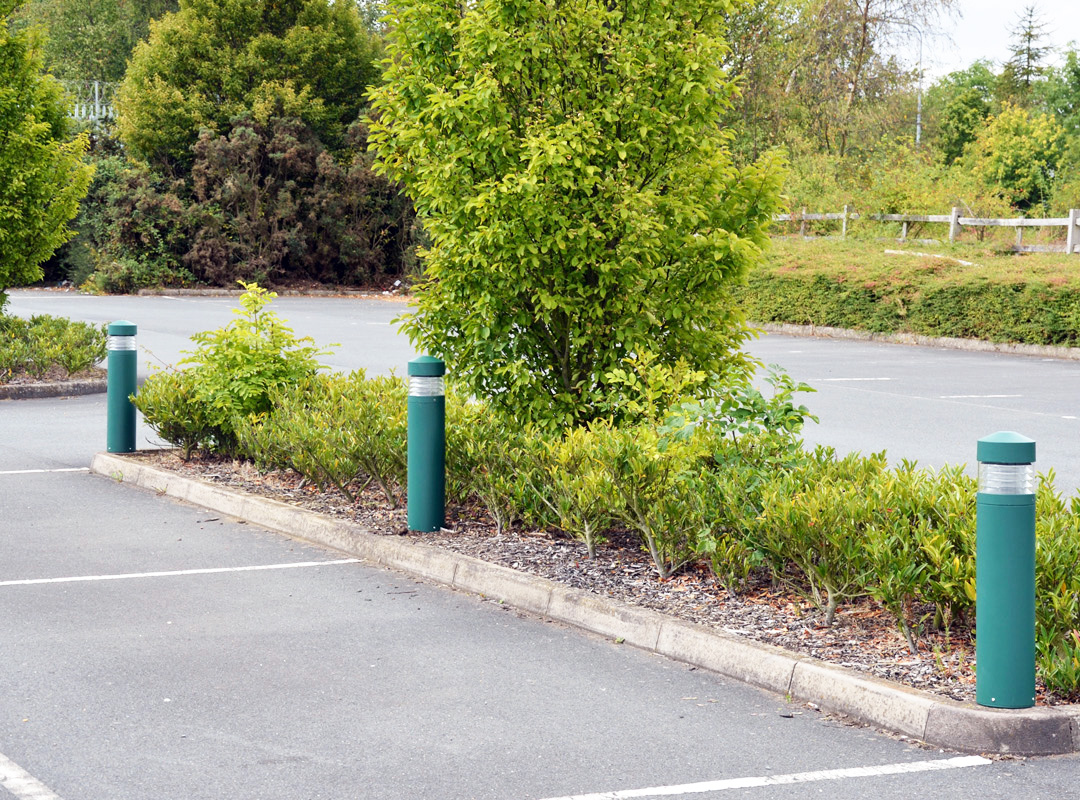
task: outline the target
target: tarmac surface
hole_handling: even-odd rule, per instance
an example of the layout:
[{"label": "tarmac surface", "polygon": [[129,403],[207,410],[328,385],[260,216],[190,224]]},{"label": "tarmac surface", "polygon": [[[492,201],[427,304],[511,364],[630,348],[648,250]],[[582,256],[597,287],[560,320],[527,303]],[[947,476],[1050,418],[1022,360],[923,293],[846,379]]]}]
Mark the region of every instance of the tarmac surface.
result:
[{"label": "tarmac surface", "polygon": [[839,798],[953,795],[992,798],[1075,798],[1078,756],[986,761],[921,746],[825,716],[773,694],[466,593],[450,591],[175,500],[86,472],[93,454],[103,448],[105,397],[0,401],[0,798],[125,800],[129,798],[515,798],[541,800],[666,796],[792,798],[814,793]]}]

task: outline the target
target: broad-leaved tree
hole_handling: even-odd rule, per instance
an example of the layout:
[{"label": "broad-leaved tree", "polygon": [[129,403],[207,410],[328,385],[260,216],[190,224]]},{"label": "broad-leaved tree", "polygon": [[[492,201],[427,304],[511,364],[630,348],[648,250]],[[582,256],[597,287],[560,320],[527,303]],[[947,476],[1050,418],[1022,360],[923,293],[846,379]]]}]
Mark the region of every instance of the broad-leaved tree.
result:
[{"label": "broad-leaved tree", "polygon": [[67,223],[74,217],[91,177],[92,169],[80,161],[87,144],[84,137],[68,141],[62,89],[54,79],[43,73],[39,34],[34,28],[15,32],[9,26],[11,15],[19,4],[18,0],[0,0],[0,309],[5,301],[4,290],[12,286],[32,282],[41,276],[40,264],[71,236]]},{"label": "broad-leaved tree", "polygon": [[778,207],[783,165],[773,154],[741,170],[734,165],[720,120],[735,91],[731,77],[718,66],[724,58],[723,14],[733,8],[730,0],[475,0],[400,0],[390,8],[386,81],[375,93],[371,139],[383,170],[404,183],[432,239],[426,257],[427,276],[405,328],[416,345],[447,360],[449,370],[473,391],[524,421],[562,427],[621,410],[611,406],[626,358],[651,356],[707,373],[721,373],[747,333],[728,291],[760,257],[771,215]]}]

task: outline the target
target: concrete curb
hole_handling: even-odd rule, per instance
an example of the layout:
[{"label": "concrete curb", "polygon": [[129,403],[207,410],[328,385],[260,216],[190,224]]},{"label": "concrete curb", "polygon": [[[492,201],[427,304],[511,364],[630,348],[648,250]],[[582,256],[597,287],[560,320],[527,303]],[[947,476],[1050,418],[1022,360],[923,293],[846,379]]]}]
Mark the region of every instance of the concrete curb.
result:
[{"label": "concrete curb", "polygon": [[148,466],[114,454],[98,453],[93,459],[90,471],[198,505],[304,540],[333,548],[369,562],[483,596],[762,688],[937,746],[965,752],[1023,755],[1054,755],[1080,751],[1080,705],[1016,711],[991,709],[949,700],[859,674],[840,667],[558,584],[552,581],[405,539],[373,534],[356,525],[270,499],[238,492]]},{"label": "concrete curb", "polygon": [[880,333],[824,326],[800,325],[785,323],[749,323],[754,327],[770,333],[801,337],[815,337],[912,345],[977,352],[987,352],[1061,359],[1066,360],[1080,360],[1080,348],[985,341],[985,340],[942,337],[932,337],[907,333]]},{"label": "concrete curb", "polygon": [[[342,288],[340,289],[305,289],[301,290],[287,289],[271,289],[280,297],[338,297],[359,298],[378,297],[382,298],[400,296],[373,289],[358,289]],[[136,296],[162,296],[199,297],[238,297],[243,294],[244,290],[208,287],[195,289],[187,288],[144,288],[137,291]]]},{"label": "concrete curb", "polygon": [[72,380],[49,383],[29,384],[0,385],[0,400],[38,399],[45,398],[68,397],[92,394],[103,393],[107,392],[107,381],[104,377],[100,379]]}]

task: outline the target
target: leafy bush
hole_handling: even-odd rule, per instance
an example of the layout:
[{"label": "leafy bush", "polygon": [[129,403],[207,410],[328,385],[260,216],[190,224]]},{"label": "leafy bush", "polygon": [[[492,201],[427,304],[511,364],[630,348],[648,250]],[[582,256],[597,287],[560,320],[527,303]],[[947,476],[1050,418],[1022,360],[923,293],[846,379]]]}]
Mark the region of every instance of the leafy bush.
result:
[{"label": "leafy bush", "polygon": [[760,257],[773,211],[779,207],[784,160],[772,153],[743,168],[734,163],[721,122],[737,89],[722,68],[728,3],[674,0],[606,5],[527,2],[459,4],[448,0],[402,0],[390,12],[385,81],[373,90],[372,142],[381,169],[405,185],[432,239],[424,257],[428,273],[417,294],[417,313],[406,318],[404,329],[422,350],[440,355],[467,389],[510,417],[558,431],[610,415],[610,376],[629,354],[653,352],[664,362],[684,358],[692,369],[721,374],[747,334],[729,289]]},{"label": "leafy bush", "polygon": [[147,378],[139,388],[132,401],[161,439],[179,448],[185,462],[190,459],[194,450],[198,448],[211,448],[222,436],[220,426],[212,421],[209,407],[197,397],[197,375],[191,371],[160,371]]},{"label": "leafy bush", "polygon": [[[636,533],[662,580],[693,561],[704,560],[730,592],[738,592],[756,569],[816,602],[830,625],[840,605],[853,598],[871,597],[892,615],[913,652],[926,632],[970,622],[975,600],[975,483],[958,468],[920,469],[908,462],[890,469],[883,454],[838,456],[829,448],[804,449],[797,435],[809,413],[793,396],[808,388],[775,371],[769,378],[775,389],[769,398],[746,382],[728,394],[683,399],[663,415],[658,385],[702,386],[691,373],[662,369],[646,361],[631,365],[622,380],[632,386],[646,422],[618,427],[605,420],[556,434],[512,424],[481,402],[469,401],[453,388],[447,395],[447,489],[453,502],[480,501],[500,532],[512,522],[556,529],[582,542],[591,557],[616,524]],[[292,468],[320,487],[335,486],[350,500],[371,481],[379,485],[389,505],[396,504],[404,480],[406,388],[398,379],[299,371],[296,379],[270,385],[241,368],[237,388],[216,387],[219,394],[254,386],[266,394],[238,393],[234,403],[209,403],[199,368],[153,376],[135,401],[164,437],[184,448],[185,458],[194,446],[221,447],[223,419],[228,418],[235,451],[264,467]],[[1048,688],[1068,695],[1080,688],[1080,498],[1067,505],[1054,490],[1051,474],[1038,487],[1037,574],[1037,650],[1039,674]],[[266,297],[250,291],[253,315]]]},{"label": "leafy bush", "polygon": [[179,364],[190,365],[185,379],[151,376],[163,383],[154,388],[156,404],[149,400],[140,407],[148,423],[161,433],[159,425],[174,425],[172,437],[161,434],[166,440],[178,442],[182,420],[175,412],[177,403],[192,405],[190,429],[183,433],[185,441],[195,441],[191,445],[231,453],[237,446],[236,426],[249,415],[267,414],[271,410],[273,393],[283,387],[300,383],[323,368],[316,358],[327,353],[317,349],[309,337],[298,338],[267,306],[276,295],[254,284],[243,284],[246,291],[240,298],[240,308],[233,311],[238,317],[223,328],[195,334],[192,338],[200,346]]},{"label": "leafy bush", "polygon": [[[997,259],[992,273],[986,267],[972,268],[935,258],[896,257],[883,264],[878,247],[872,257],[879,263],[866,264],[869,248],[856,245],[844,247],[836,243],[807,243],[786,249],[784,257],[754,272],[736,294],[748,317],[754,321],[837,327],[881,333],[900,333],[1046,345],[1080,346],[1080,289],[1067,270],[1052,263],[1042,267],[1030,257],[1012,256]],[[837,250],[832,255],[821,250],[826,245]]]},{"label": "leafy bush", "polygon": [[[323,488],[329,484],[337,487],[350,502],[356,501],[356,494],[373,481],[381,490],[392,508],[398,503],[395,487],[404,484],[406,436],[406,384],[399,379],[380,377],[370,379],[360,370],[347,375],[311,375],[294,384],[284,386],[270,393],[270,410],[247,414],[236,425],[238,449],[262,467],[291,468]],[[357,479],[364,481],[357,491],[352,485]]]},{"label": "leafy bush", "polygon": [[525,470],[526,432],[497,415],[484,403],[470,400],[452,388],[446,395],[446,441],[447,498],[463,503],[474,496],[485,507],[499,535],[513,520],[527,517],[534,523],[537,515],[530,513],[530,505],[526,500],[526,492],[530,491]]},{"label": "leafy bush", "polygon": [[192,150],[202,128],[221,135],[234,117],[246,112],[263,123],[273,116],[301,118],[328,147],[339,148],[348,126],[362,110],[366,89],[377,77],[378,43],[363,27],[354,4],[315,0],[228,2],[224,0],[194,0],[157,20],[147,39],[136,46],[117,96],[118,127],[125,144],[140,158],[169,174],[185,174],[192,162]]},{"label": "leafy bush", "polygon": [[8,287],[34,282],[42,277],[40,266],[71,234],[67,224],[76,214],[93,170],[81,161],[88,142],[83,135],[69,141],[65,98],[58,82],[43,69],[40,34],[36,29],[13,30],[10,25],[12,15],[22,0],[0,1],[0,142],[0,275],[0,308],[4,303],[4,292]]},{"label": "leafy bush", "polygon": [[106,358],[106,325],[97,326],[48,315],[35,315],[28,320],[0,314],[0,384],[22,374],[40,378],[56,367],[69,375],[85,371]]},{"label": "leafy bush", "polygon": [[331,153],[301,120],[275,117],[262,123],[245,114],[234,118],[220,134],[204,130],[195,144],[190,178],[172,178],[114,154],[94,159],[98,169],[76,224],[81,235],[62,254],[63,265],[55,267],[80,284],[91,271],[89,286],[101,292],[132,292],[144,287],[197,284],[229,286],[239,281],[271,282],[320,281],[334,284],[371,285],[402,274],[413,243],[415,217],[411,206],[394,185],[371,171],[372,156],[366,151],[366,128],[358,122],[348,128],[344,149]]},{"label": "leafy bush", "polygon": [[589,427],[569,429],[563,436],[538,440],[538,446],[524,451],[532,457],[531,462],[520,466],[536,496],[553,515],[560,530],[585,544],[589,558],[595,558],[597,544],[604,541],[603,533],[619,510],[605,458],[605,445],[613,433],[610,423],[595,422]]},{"label": "leafy bush", "polygon": [[1076,566],[1080,561],[1080,495],[1067,504],[1053,486],[1053,473],[1040,481],[1037,491],[1036,568],[1036,649],[1040,674],[1048,687],[1066,693],[1080,690],[1080,574]]}]

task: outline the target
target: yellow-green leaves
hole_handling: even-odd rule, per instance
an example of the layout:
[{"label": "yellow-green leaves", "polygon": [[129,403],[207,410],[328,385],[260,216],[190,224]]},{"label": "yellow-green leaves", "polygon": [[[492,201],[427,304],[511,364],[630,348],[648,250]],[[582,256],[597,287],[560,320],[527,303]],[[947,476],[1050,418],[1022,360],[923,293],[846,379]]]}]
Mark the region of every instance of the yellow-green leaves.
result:
[{"label": "yellow-green leaves", "polygon": [[383,172],[404,184],[433,240],[426,255],[427,281],[418,288],[416,311],[403,326],[419,347],[442,356],[463,385],[507,415],[553,428],[610,414],[633,417],[629,407],[612,407],[609,375],[629,354],[650,352],[663,361],[683,360],[694,370],[719,373],[745,334],[728,292],[758,256],[769,218],[778,205],[782,165],[777,159],[735,172],[719,122],[735,88],[718,65],[726,48],[722,38],[724,1],[636,0],[613,7],[576,0],[485,0],[464,6],[450,0],[400,0],[392,5],[385,82],[372,93],[371,141]]},{"label": "yellow-green leaves", "polygon": [[8,27],[8,16],[19,3],[8,0],[0,5],[0,179],[0,309],[5,301],[4,289],[41,278],[39,265],[53,254],[54,250],[72,236],[66,224],[77,214],[78,203],[87,190],[93,169],[80,160],[88,145],[84,135],[69,141],[66,135],[65,105],[59,83],[43,72],[39,44],[33,31],[12,32]]},{"label": "yellow-green leaves", "polygon": [[232,118],[246,111],[262,123],[273,117],[297,117],[312,128],[323,143],[334,150],[342,145],[347,126],[355,120],[364,104],[364,93],[377,76],[378,44],[363,28],[355,4],[315,0],[281,3],[270,0],[202,0],[183,4],[178,12],[165,15],[153,25],[149,38],[136,47],[117,98],[119,133],[132,152],[161,168],[190,167],[191,151],[202,126],[222,134]]}]

